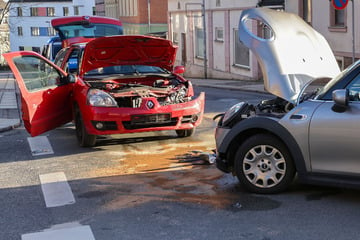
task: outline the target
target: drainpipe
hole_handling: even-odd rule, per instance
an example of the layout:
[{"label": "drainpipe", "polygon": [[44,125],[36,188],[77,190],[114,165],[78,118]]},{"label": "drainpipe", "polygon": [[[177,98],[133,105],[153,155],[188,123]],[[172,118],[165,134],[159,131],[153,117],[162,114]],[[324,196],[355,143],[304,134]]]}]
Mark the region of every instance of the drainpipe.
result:
[{"label": "drainpipe", "polygon": [[206,17],[205,4],[205,0],[203,0],[202,3],[202,17],[203,23],[204,39],[204,71],[204,78],[207,79],[207,48],[206,43],[207,45],[206,37],[207,39],[206,28]]},{"label": "drainpipe", "polygon": [[355,16],[354,5],[354,0],[352,0],[352,52],[353,50],[352,59],[353,64],[355,61],[355,18],[354,14]]},{"label": "drainpipe", "polygon": [[147,1],[148,6],[147,11],[148,9],[148,33],[150,33],[151,29],[151,18],[150,13],[151,15],[150,11],[151,12],[150,4],[150,0]]}]

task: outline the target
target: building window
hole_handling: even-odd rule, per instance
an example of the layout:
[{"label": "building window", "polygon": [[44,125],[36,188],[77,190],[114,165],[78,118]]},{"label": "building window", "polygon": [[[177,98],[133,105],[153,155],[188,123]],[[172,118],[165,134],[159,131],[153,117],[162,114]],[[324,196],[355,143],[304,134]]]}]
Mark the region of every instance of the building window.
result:
[{"label": "building window", "polygon": [[19,27],[17,28],[18,32],[18,36],[23,36],[23,31],[22,27]]},{"label": "building window", "polygon": [[221,5],[221,0],[216,0],[216,7],[220,7]]},{"label": "building window", "polygon": [[202,28],[196,28],[195,31],[195,56],[198,58],[204,58],[204,49],[205,51],[204,44],[204,32]]},{"label": "building window", "polygon": [[50,27],[48,27],[47,30],[48,36],[55,36],[56,34],[56,32],[54,28]]},{"label": "building window", "polygon": [[55,16],[55,8],[53,7],[48,7],[47,9],[46,7],[47,15],[48,16]]},{"label": "building window", "polygon": [[69,8],[67,7],[63,7],[63,16],[69,16]]},{"label": "building window", "polygon": [[216,27],[215,30],[215,41],[223,42],[224,40],[224,32],[222,27]]},{"label": "building window", "polygon": [[250,52],[248,48],[242,43],[239,40],[238,34],[238,30],[236,29],[234,29],[234,52],[234,65],[236,66],[243,67],[249,69],[250,67]]},{"label": "building window", "polygon": [[307,23],[311,25],[312,21],[312,0],[300,0],[299,3],[299,14]]},{"label": "building window", "polygon": [[17,7],[17,16],[23,16],[22,8],[21,7]]},{"label": "building window", "polygon": [[19,46],[19,51],[24,51],[24,46]]},{"label": "building window", "polygon": [[338,10],[333,7],[331,3],[330,4],[330,25],[329,30],[332,31],[346,32],[347,30],[347,21],[346,23],[347,14],[346,9],[348,8],[341,9],[343,10]]},{"label": "building window", "polygon": [[31,7],[30,10],[30,16],[38,16],[38,8],[35,8]]},{"label": "building window", "polygon": [[39,53],[40,53],[40,47],[32,47],[32,51]]},{"label": "building window", "polygon": [[79,6],[74,6],[74,15],[79,15]]},{"label": "building window", "polygon": [[31,27],[31,36],[39,36],[40,35],[40,31],[39,27]]},{"label": "building window", "polygon": [[173,32],[173,42],[174,44],[178,44],[179,42],[178,37],[178,33],[177,32]]}]

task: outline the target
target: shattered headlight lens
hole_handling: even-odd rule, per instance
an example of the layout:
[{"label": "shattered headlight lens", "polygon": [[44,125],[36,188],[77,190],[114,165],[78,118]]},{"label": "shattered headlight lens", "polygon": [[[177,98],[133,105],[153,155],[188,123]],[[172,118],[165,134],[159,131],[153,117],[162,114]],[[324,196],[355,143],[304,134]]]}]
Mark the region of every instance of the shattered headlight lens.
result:
[{"label": "shattered headlight lens", "polygon": [[90,89],[88,92],[87,97],[87,101],[89,105],[99,107],[117,107],[117,104],[114,98],[109,94],[101,90],[97,89]]}]

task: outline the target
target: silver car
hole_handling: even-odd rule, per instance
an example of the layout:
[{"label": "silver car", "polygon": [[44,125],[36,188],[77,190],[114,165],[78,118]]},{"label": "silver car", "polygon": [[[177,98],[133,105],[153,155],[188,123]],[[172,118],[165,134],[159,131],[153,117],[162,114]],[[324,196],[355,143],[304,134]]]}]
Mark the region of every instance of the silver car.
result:
[{"label": "silver car", "polygon": [[[236,175],[241,183],[247,190],[258,193],[275,193],[285,190],[291,183],[296,173],[300,181],[307,183],[323,184],[350,187],[360,185],[360,61],[356,62],[345,70],[341,72],[329,45],[323,36],[317,32],[295,14],[260,8],[244,10],[240,16],[239,27],[240,41],[252,50],[260,64],[264,78],[264,86],[267,91],[274,95],[273,99],[261,101],[257,106],[241,101],[220,116],[216,130],[217,166],[222,171]],[[262,25],[263,32],[259,34],[253,33],[252,29],[256,29]]]}]

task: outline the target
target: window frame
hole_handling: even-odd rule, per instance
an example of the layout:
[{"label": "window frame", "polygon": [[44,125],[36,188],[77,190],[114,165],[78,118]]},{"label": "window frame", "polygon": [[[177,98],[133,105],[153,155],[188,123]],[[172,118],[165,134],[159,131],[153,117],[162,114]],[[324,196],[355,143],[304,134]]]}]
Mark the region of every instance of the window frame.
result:
[{"label": "window frame", "polygon": [[[202,27],[195,27],[195,50],[194,48],[195,53],[195,57],[199,59],[205,59],[204,48],[204,39],[205,35],[204,30]],[[202,33],[202,38],[198,38],[201,37],[199,34],[200,33]]]},{"label": "window frame", "polygon": [[[338,10],[333,7],[331,3],[330,6],[330,20],[328,30],[331,32],[347,32],[347,8],[341,9],[343,10]],[[344,23],[342,24],[337,24],[336,21],[336,16],[339,11],[343,11],[343,19]]]},{"label": "window frame", "polygon": [[[233,66],[250,70],[251,59],[250,58],[250,50],[245,45],[241,43],[238,37],[238,30],[239,29],[235,28],[233,30],[233,47],[234,45],[233,54]],[[247,56],[247,65],[244,64],[240,62],[241,63],[237,63],[237,53],[242,53],[246,52],[243,50],[246,50]],[[245,47],[241,49],[239,49],[237,48],[240,47]]]}]

